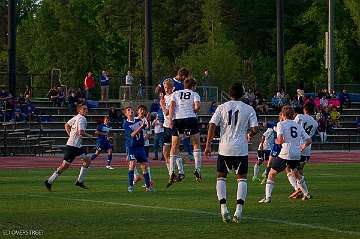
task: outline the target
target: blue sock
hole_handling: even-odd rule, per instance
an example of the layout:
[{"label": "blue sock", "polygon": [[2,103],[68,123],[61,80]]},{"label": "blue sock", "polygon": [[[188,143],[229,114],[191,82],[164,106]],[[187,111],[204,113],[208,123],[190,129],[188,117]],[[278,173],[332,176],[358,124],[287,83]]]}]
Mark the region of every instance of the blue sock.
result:
[{"label": "blue sock", "polygon": [[143,173],[143,175],[146,187],[149,188],[150,188],[150,178],[149,173],[145,172],[147,173]]},{"label": "blue sock", "polygon": [[112,154],[108,155],[107,163],[109,167],[110,166],[112,159]]},{"label": "blue sock", "polygon": [[128,173],[128,184],[129,186],[133,186],[134,174],[134,170],[129,170]]},{"label": "blue sock", "polygon": [[94,154],[91,156],[91,160],[94,160],[97,156],[98,155]]}]

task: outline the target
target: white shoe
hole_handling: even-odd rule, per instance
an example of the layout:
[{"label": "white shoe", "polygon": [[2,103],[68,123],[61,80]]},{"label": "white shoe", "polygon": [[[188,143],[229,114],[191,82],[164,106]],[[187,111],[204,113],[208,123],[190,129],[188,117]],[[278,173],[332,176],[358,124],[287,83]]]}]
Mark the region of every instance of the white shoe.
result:
[{"label": "white shoe", "polygon": [[232,222],[239,224],[241,220],[241,215],[238,215],[234,214],[232,220]]},{"label": "white shoe", "polygon": [[128,192],[130,193],[134,191],[134,187],[132,186],[128,186]]},{"label": "white shoe", "polygon": [[111,170],[115,169],[114,168],[108,165],[107,164],[106,168]]},{"label": "white shoe", "polygon": [[232,220],[231,219],[230,213],[226,212],[228,213],[221,214],[222,218],[222,221],[226,223],[228,223]]},{"label": "white shoe", "polygon": [[257,202],[262,203],[270,203],[271,202],[271,198],[267,198],[265,197],[259,201]]}]

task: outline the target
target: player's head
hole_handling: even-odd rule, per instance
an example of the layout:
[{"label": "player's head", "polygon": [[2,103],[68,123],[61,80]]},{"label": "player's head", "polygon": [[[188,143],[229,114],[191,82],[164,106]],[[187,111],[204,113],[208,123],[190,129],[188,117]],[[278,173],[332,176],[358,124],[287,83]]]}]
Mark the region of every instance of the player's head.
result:
[{"label": "player's head", "polygon": [[138,116],[142,118],[146,116],[147,111],[147,107],[144,105],[139,105],[137,108],[137,112]]},{"label": "player's head", "polygon": [[293,108],[291,106],[287,105],[286,105],[282,107],[281,113],[283,118],[293,120],[295,116],[295,112]]},{"label": "player's head", "polygon": [[193,77],[189,77],[185,79],[184,84],[184,88],[187,89],[194,89],[197,83],[196,83],[195,79],[191,78]]},{"label": "player's head", "polygon": [[244,93],[244,89],[241,83],[235,83],[230,87],[229,92],[230,98],[231,98],[235,100],[240,100],[242,97]]},{"label": "player's head", "polygon": [[131,106],[127,106],[126,108],[125,106],[124,112],[125,110],[125,115],[128,120],[133,120],[134,114],[133,108]]},{"label": "player's head", "polygon": [[84,116],[88,113],[88,109],[87,105],[83,104],[81,104],[77,106],[77,111],[80,115]]},{"label": "player's head", "polygon": [[188,76],[189,78],[190,73],[189,70],[183,67],[178,70],[176,78],[181,81],[184,81]]},{"label": "player's head", "polygon": [[108,125],[110,122],[110,117],[108,116],[104,116],[103,121],[104,124]]},{"label": "player's head", "polygon": [[311,104],[305,104],[304,108],[303,109],[304,114],[312,115],[314,112],[314,106]]},{"label": "player's head", "polygon": [[172,93],[173,91],[173,80],[170,78],[168,78],[164,80],[163,84],[165,93],[168,95]]}]

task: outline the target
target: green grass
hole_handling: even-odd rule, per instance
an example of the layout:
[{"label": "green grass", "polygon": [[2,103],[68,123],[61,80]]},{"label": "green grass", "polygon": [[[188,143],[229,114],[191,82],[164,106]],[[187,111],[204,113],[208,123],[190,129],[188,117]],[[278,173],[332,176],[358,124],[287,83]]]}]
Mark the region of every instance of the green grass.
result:
[{"label": "green grass", "polygon": [[[185,181],[166,189],[167,175],[164,168],[152,168],[156,191],[155,193],[146,193],[138,184],[134,193],[127,193],[127,170],[118,168],[112,171],[101,169],[91,169],[86,182],[90,190],[81,190],[73,185],[78,173],[78,169],[71,169],[59,178],[53,186],[54,192],[47,192],[43,186],[43,182],[53,171],[49,169],[32,169],[0,170],[0,238],[13,238],[18,237],[5,234],[12,230],[43,230],[42,238],[162,238],[266,238],[360,238],[360,207],[359,198],[360,164],[331,164],[327,165],[308,165],[306,169],[307,182],[315,199],[309,201],[289,200],[290,187],[284,173],[278,177],[273,194],[272,204],[261,205],[257,202],[264,194],[264,185],[249,181],[248,195],[244,210],[244,219],[240,225],[221,223],[215,188],[215,166],[203,168],[204,183],[196,183],[190,173],[190,168],[186,168],[188,173]],[[236,184],[232,173],[228,180],[228,207],[233,212],[236,199]],[[252,175],[252,166],[248,170]]]}]

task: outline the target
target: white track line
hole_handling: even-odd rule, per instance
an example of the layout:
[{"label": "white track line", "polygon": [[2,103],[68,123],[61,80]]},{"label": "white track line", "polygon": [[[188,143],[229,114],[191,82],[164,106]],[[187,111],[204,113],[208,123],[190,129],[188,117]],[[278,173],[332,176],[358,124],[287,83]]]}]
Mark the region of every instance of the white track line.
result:
[{"label": "white track line", "polygon": [[[97,200],[83,199],[77,198],[59,197],[42,195],[26,194],[14,194],[17,195],[41,198],[56,199],[68,200],[81,202],[100,203],[100,204],[113,205],[131,207],[151,209],[156,209],[168,211],[174,211],[201,214],[217,216],[220,214],[216,213],[204,211],[188,209],[153,206],[141,205],[124,203],[105,201]],[[360,236],[360,232],[356,231],[350,231],[331,228],[330,227],[320,226],[302,223],[293,222],[284,220],[270,219],[265,218],[249,217],[247,215],[246,219],[254,220],[258,221],[274,223],[278,224],[282,224],[300,227],[315,229],[343,234],[355,235]]]}]

